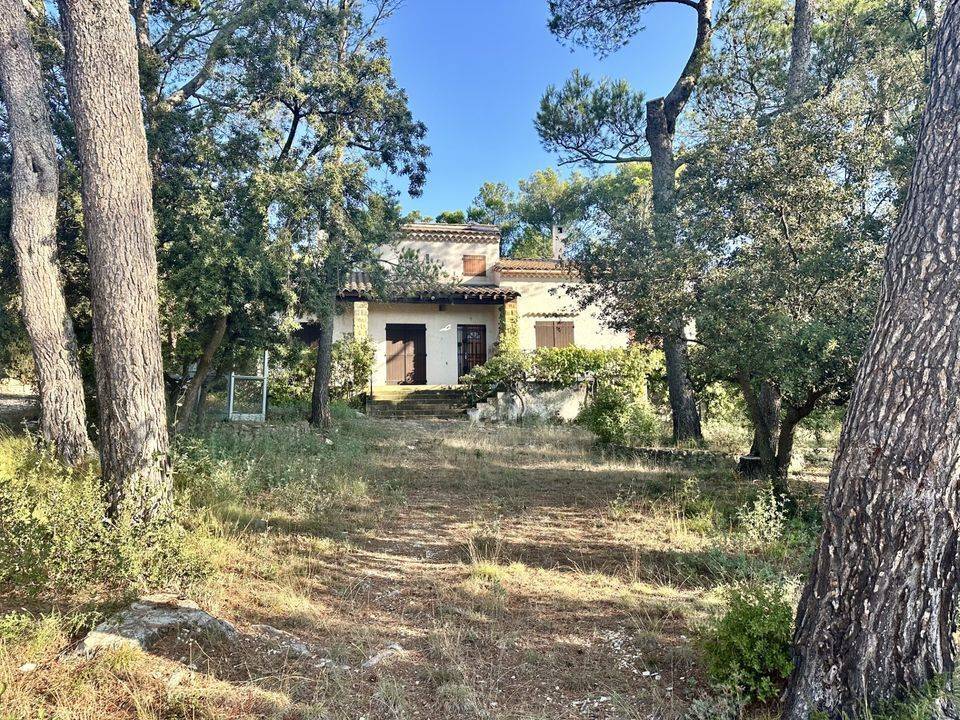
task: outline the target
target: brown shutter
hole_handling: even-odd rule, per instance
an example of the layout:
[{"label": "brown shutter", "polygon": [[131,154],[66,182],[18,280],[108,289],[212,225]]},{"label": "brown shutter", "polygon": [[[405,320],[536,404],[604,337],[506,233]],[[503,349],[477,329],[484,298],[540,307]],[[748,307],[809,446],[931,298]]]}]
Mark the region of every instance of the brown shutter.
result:
[{"label": "brown shutter", "polygon": [[538,321],[535,323],[536,343],[536,348],[554,347],[554,323],[551,321]]},{"label": "brown shutter", "polygon": [[463,255],[463,273],[465,277],[477,277],[486,275],[486,257],[483,255]]},{"label": "brown shutter", "polygon": [[555,323],[555,347],[566,347],[574,344],[574,323],[571,321],[559,321]]}]

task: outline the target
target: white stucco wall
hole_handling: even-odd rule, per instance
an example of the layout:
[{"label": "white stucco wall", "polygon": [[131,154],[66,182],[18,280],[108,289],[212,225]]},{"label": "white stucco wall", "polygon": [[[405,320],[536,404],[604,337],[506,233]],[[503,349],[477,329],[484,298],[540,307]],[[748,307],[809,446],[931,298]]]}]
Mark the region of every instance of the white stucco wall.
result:
[{"label": "white stucco wall", "polygon": [[[369,303],[369,333],[377,348],[373,373],[373,385],[386,385],[386,324],[392,323],[422,324],[426,326],[426,384],[431,385],[455,385],[458,381],[457,325],[462,324],[486,325],[487,353],[491,357],[498,336],[499,316],[497,305],[469,305],[449,304],[444,311],[439,311],[437,304],[419,303],[399,303],[391,304]],[[335,337],[341,337],[344,333],[352,332],[352,307],[338,315],[335,327]]]},{"label": "white stucco wall", "polygon": [[577,302],[570,298],[562,286],[577,284],[572,282],[559,282],[536,277],[520,277],[510,276],[501,278],[501,286],[513,288],[521,294],[517,301],[520,347],[524,350],[531,351],[536,349],[536,336],[535,325],[536,321],[561,320],[572,320],[574,324],[574,345],[590,349],[624,347],[629,343],[628,333],[610,330],[602,321],[598,309],[593,307],[580,310]]},{"label": "white stucco wall", "polygon": [[[499,259],[499,243],[476,243],[411,240],[404,240],[397,243],[398,250],[412,249],[424,256],[428,256],[436,262],[440,263],[450,275],[462,280],[466,284],[491,284],[493,280],[492,269]],[[487,273],[485,277],[463,278],[463,255],[482,255],[486,257]],[[383,249],[383,257],[391,261],[395,260],[397,253],[393,247],[388,247]]]},{"label": "white stucco wall", "polygon": [[354,304],[351,302],[337,302],[337,311],[334,317],[334,340],[338,340],[344,335],[353,333],[354,312]]}]

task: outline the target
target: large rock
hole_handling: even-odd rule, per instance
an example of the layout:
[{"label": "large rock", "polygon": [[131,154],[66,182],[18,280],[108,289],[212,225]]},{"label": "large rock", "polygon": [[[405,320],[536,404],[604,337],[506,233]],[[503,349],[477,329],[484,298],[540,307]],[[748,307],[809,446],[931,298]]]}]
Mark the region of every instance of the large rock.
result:
[{"label": "large rock", "polygon": [[217,632],[230,638],[237,634],[234,626],[205,612],[195,603],[172,594],[157,594],[143,597],[91,630],[81,643],[71,652],[71,656],[87,657],[102,649],[110,649],[122,647],[134,647],[146,650],[170,631],[186,627],[191,629]]}]

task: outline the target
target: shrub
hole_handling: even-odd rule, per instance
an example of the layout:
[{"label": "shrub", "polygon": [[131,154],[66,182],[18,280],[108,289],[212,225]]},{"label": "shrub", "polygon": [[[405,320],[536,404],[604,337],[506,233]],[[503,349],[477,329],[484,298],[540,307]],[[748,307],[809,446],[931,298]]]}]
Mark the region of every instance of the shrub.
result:
[{"label": "shrub", "polygon": [[728,605],[726,611],[715,620],[706,633],[704,649],[710,675],[716,683],[741,689],[746,699],[763,701],[774,698],[792,670],[790,649],[793,621],[793,607],[785,598],[785,589],[782,584],[766,584],[754,583],[734,586],[727,593]]},{"label": "shrub", "polygon": [[528,379],[532,365],[531,357],[519,351],[507,351],[496,355],[487,360],[484,364],[476,367],[462,379],[469,398],[473,403],[482,401],[499,391],[504,391],[514,388]]},{"label": "shrub", "polygon": [[[332,347],[330,388],[332,397],[343,400],[352,400],[366,389],[372,372],[375,356],[375,346],[372,340],[365,336],[357,338],[350,334],[333,343]],[[279,406],[307,401],[311,397],[315,372],[316,349],[298,342],[283,350],[277,364],[278,368],[271,377],[270,386],[271,401]]]},{"label": "shrub", "polygon": [[134,585],[153,588],[183,586],[201,578],[206,573],[206,565],[190,547],[186,532],[175,518],[132,529],[113,525],[107,518],[107,507],[102,495],[99,476],[94,465],[73,469],[66,468],[47,451],[34,449],[30,438],[0,440],[0,585],[10,584],[32,594],[68,594],[113,592]]},{"label": "shrub", "polygon": [[737,514],[738,523],[749,541],[753,544],[762,546],[779,541],[783,537],[786,524],[786,515],[783,498],[777,497],[773,491],[772,484],[768,482],[758,493],[754,500],[740,508]]},{"label": "shrub", "polygon": [[476,401],[482,400],[498,391],[508,390],[528,381],[544,382],[560,387],[570,387],[586,379],[593,379],[599,389],[611,386],[623,387],[627,393],[635,397],[645,396],[648,376],[662,363],[661,353],[642,346],[635,346],[625,349],[587,349],[576,346],[559,348],[541,348],[532,353],[526,353],[513,349],[503,351],[469,373],[463,380],[472,399]]},{"label": "shrub", "polygon": [[370,380],[375,358],[375,345],[368,336],[356,337],[349,335],[334,343],[332,348],[331,387],[337,399],[350,400],[365,391]]},{"label": "shrub", "polygon": [[596,434],[598,441],[604,444],[637,445],[648,444],[657,438],[660,432],[660,422],[652,408],[646,401],[633,395],[626,388],[615,386],[601,386],[596,389],[593,399],[581,413],[579,421]]}]

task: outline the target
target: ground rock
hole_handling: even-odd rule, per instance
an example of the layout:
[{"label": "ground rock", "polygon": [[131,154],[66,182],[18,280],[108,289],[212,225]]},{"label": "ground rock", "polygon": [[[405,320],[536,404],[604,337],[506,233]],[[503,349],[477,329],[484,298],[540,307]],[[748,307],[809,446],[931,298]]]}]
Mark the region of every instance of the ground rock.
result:
[{"label": "ground rock", "polygon": [[87,657],[104,648],[132,647],[147,649],[170,630],[186,627],[193,629],[219,632],[228,637],[236,636],[236,630],[230,623],[217,618],[203,610],[195,603],[172,594],[157,594],[143,597],[91,630],[84,639],[69,655],[75,657]]},{"label": "ground rock", "polygon": [[362,663],[362,668],[367,669],[374,667],[389,657],[403,653],[403,648],[398,644],[394,643],[373,655]]},{"label": "ground rock", "polygon": [[252,630],[276,643],[295,655],[305,656],[311,654],[311,648],[299,638],[291,633],[266,624],[256,624],[251,626]]}]

